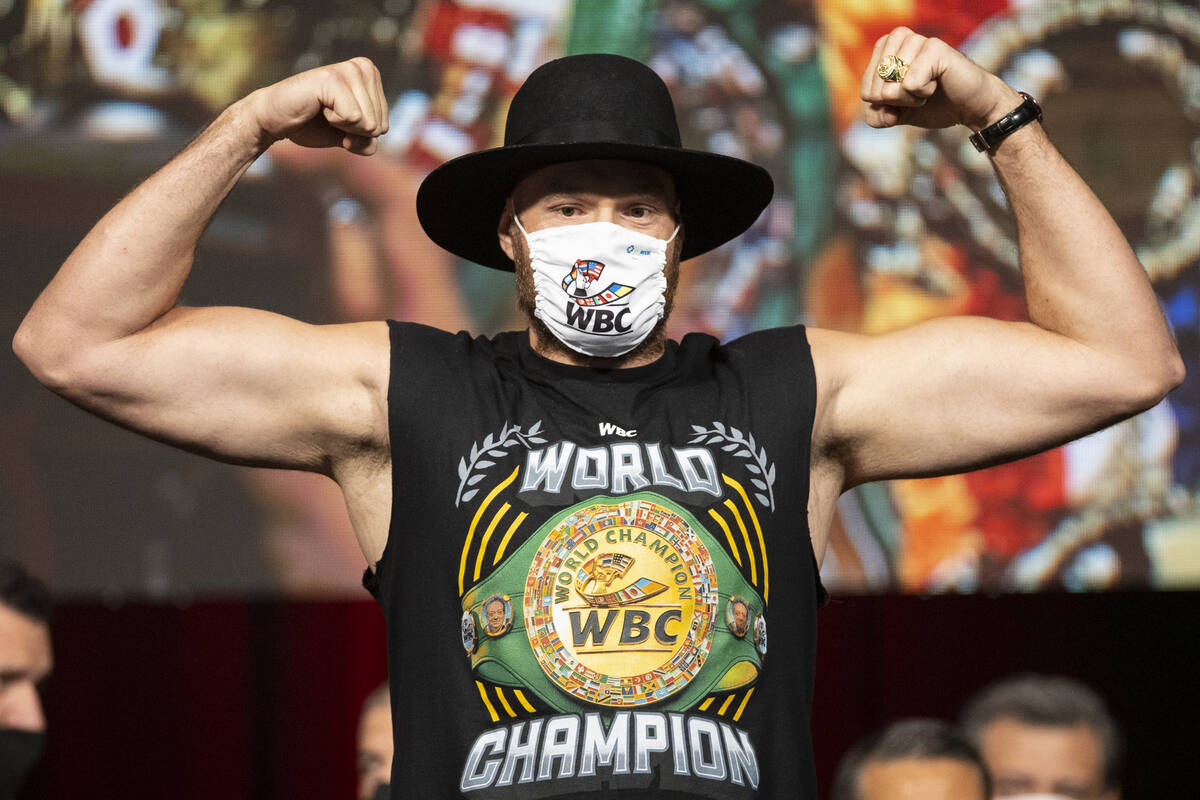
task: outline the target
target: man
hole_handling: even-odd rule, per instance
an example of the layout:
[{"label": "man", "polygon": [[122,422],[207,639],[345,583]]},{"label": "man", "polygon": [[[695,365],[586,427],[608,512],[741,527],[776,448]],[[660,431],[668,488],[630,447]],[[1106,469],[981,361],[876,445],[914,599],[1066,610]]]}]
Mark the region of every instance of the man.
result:
[{"label": "man", "polygon": [[987,686],[968,702],[962,714],[962,728],[981,753],[993,777],[995,797],[1050,796],[1072,800],[1118,800],[1120,795],[1121,739],[1117,726],[1100,697],[1088,687],[1070,678],[1029,674],[1006,679]]},{"label": "man", "polygon": [[46,587],[14,561],[0,558],[0,800],[13,799],[41,753],[46,729],[46,722],[39,695],[39,686],[51,672],[53,662],[49,630],[50,600]]},{"label": "man", "polygon": [[977,751],[948,723],[931,719],[909,719],[896,722],[855,745],[843,758],[837,769],[831,800],[987,800],[989,793],[988,773]]},{"label": "man", "polygon": [[[531,74],[509,107],[504,147],[462,156],[430,173],[417,196],[417,213],[430,238],[458,255],[496,269],[512,269],[530,329],[478,340],[401,322],[314,327],[255,310],[178,306],[198,236],[226,193],[255,158],[277,139],[370,154],[388,125],[379,73],[365,58],[301,73],[236,102],[185,151],[108,213],[65,263],[17,330],[14,348],[39,379],[83,407],[150,436],[226,461],[323,472],[341,486],[369,570],[365,580],[387,617],[397,745],[391,789],[401,797],[519,797],[652,790],[703,797],[811,797],[816,793],[809,724],[819,565],[837,495],[862,481],[974,468],[1046,448],[1152,406],[1181,379],[1182,366],[1144,272],[1108,214],[1048,143],[1033,103],[940,41],[899,29],[881,38],[863,80],[866,119],[875,127],[965,125],[978,131],[1008,189],[1020,230],[1031,324],[948,318],[875,339],[796,327],[758,333],[724,345],[698,334],[668,343],[662,330],[683,260],[718,247],[750,226],[771,198],[771,179],[755,164],[681,147],[668,91],[650,69],[616,56],[576,56],[549,63]],[[496,593],[513,598],[512,628],[501,637],[478,636],[483,601]],[[715,621],[731,596],[744,597],[759,636],[738,638]],[[580,259],[605,265],[580,298],[570,277]],[[587,563],[620,566],[604,592],[591,592]]]},{"label": "man", "polygon": [[357,743],[358,800],[386,800],[390,797],[388,785],[392,768],[393,754],[392,721],[389,688],[386,683],[371,692],[364,701],[359,720]]},{"label": "man", "polygon": [[741,637],[746,634],[748,627],[748,616],[749,612],[747,603],[742,599],[736,597],[730,600],[728,608],[731,613],[730,629],[736,636]]},{"label": "man", "polygon": [[485,626],[487,633],[494,635],[498,635],[504,632],[507,624],[506,619],[507,615],[504,600],[499,597],[494,597],[485,602],[485,607],[486,619]]}]

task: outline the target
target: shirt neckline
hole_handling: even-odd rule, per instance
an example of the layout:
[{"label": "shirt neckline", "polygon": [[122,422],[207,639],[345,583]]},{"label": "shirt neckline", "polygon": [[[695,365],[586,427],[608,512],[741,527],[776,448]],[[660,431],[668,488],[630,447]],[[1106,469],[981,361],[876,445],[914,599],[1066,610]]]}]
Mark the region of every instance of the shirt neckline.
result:
[{"label": "shirt neckline", "polygon": [[649,382],[665,377],[674,372],[677,360],[678,343],[670,339],[666,341],[663,355],[651,363],[628,368],[604,368],[566,364],[545,357],[534,351],[529,341],[529,334],[526,329],[518,334],[519,357],[523,367],[533,372],[551,378],[603,383],[626,383]]}]

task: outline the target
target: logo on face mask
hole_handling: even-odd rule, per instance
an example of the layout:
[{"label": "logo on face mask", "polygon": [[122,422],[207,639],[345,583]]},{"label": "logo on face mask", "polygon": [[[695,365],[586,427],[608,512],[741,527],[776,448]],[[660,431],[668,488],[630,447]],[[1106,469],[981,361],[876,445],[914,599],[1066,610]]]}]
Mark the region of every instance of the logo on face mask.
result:
[{"label": "logo on face mask", "polygon": [[592,290],[600,286],[600,277],[605,267],[604,263],[591,259],[578,259],[567,274],[562,280],[562,288],[568,293],[575,304],[585,307],[592,307],[606,305],[626,296],[633,291],[634,287],[612,282],[606,288],[593,292]]}]

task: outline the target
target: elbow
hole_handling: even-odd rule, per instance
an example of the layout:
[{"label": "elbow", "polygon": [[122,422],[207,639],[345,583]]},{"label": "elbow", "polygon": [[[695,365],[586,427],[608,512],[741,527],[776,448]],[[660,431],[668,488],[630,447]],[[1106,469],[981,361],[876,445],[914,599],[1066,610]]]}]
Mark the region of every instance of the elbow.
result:
[{"label": "elbow", "polygon": [[1161,401],[1170,392],[1182,384],[1186,376],[1186,369],[1185,364],[1177,348],[1172,344],[1161,360],[1156,394],[1157,398],[1155,402]]},{"label": "elbow", "polygon": [[1130,410],[1135,413],[1151,408],[1160,402],[1185,379],[1186,371],[1184,362],[1176,348],[1172,346],[1164,355],[1156,359],[1138,365],[1137,371],[1128,383],[1130,390],[1128,398],[1133,406]]},{"label": "elbow", "polygon": [[70,370],[70,362],[64,348],[54,346],[52,337],[40,330],[26,318],[13,337],[12,348],[14,353],[36,379],[49,389],[61,394],[71,385]]},{"label": "elbow", "polygon": [[31,329],[27,320],[17,328],[12,341],[12,349],[17,358],[36,376],[38,371],[39,357],[37,335]]},{"label": "elbow", "polygon": [[1162,393],[1165,395],[1182,384],[1186,377],[1186,366],[1180,354],[1177,349],[1172,348],[1166,390]]}]

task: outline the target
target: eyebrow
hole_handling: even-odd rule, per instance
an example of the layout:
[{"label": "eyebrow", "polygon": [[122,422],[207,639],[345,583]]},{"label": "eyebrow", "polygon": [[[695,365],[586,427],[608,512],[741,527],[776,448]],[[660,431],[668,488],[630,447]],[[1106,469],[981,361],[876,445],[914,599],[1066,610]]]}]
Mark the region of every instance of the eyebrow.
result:
[{"label": "eyebrow", "polygon": [[[597,189],[593,186],[589,186],[586,181],[568,181],[561,178],[555,178],[548,181],[545,187],[546,195],[571,195],[596,193]],[[672,193],[670,187],[658,181],[649,179],[639,181],[626,192],[622,192],[622,196],[638,196],[655,197],[668,196]]]}]

